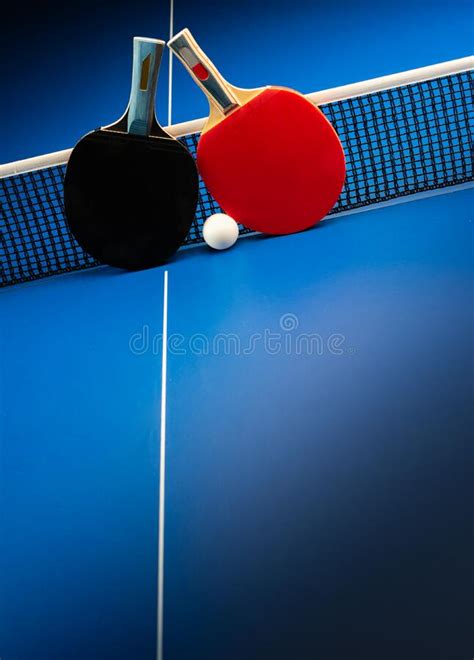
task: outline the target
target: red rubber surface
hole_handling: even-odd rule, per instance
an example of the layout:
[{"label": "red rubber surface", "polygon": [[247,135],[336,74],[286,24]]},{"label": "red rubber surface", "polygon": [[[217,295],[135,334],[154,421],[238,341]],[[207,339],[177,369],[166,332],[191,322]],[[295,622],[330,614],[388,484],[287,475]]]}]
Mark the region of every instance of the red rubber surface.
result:
[{"label": "red rubber surface", "polygon": [[321,112],[303,96],[291,91],[271,88],[264,91],[202,136],[198,144],[197,161],[200,173],[211,193],[227,214],[250,229],[273,234],[292,233],[306,229],[321,220],[333,207],[343,187],[345,175],[345,160],[342,147],[335,131]]}]

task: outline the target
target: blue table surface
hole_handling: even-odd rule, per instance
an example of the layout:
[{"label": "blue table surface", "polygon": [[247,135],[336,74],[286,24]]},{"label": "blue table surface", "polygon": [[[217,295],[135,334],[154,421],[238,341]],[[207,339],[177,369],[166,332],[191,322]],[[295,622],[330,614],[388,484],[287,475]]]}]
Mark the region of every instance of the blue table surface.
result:
[{"label": "blue table surface", "polygon": [[[231,660],[462,659],[473,656],[469,598],[472,591],[472,460],[473,310],[472,191],[464,191],[327,220],[314,230],[288,237],[243,239],[229,252],[211,253],[204,246],[181,251],[169,266],[169,330],[172,340],[168,351],[165,594],[165,660]],[[163,268],[128,274],[103,268],[14,287],[0,294],[0,466],[1,474],[0,653],[2,660],[151,659],[155,657],[157,547]],[[308,356],[310,334],[317,350]]]}]

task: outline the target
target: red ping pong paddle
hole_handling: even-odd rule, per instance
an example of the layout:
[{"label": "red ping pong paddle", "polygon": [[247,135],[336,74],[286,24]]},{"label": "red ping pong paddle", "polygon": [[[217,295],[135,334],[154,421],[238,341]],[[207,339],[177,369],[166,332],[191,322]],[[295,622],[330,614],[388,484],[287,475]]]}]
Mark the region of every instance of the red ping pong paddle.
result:
[{"label": "red ping pong paddle", "polygon": [[332,209],[340,194],[345,180],[345,161],[343,149],[337,134],[322,112],[301,94],[289,89],[271,86],[255,89],[241,89],[226,82],[197,44],[189,30],[184,29],[169,41],[168,45],[186,67],[199,87],[206,93],[210,103],[210,114],[199,141],[197,152],[198,169],[208,189],[223,209],[237,221],[254,230],[272,234],[285,234],[304,230],[321,220]]}]

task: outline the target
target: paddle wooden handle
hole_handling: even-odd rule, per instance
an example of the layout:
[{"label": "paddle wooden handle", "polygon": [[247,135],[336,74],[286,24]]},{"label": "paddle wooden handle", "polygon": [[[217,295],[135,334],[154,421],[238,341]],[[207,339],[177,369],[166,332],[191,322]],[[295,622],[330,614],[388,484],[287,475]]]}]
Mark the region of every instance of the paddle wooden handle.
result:
[{"label": "paddle wooden handle", "polygon": [[133,37],[133,61],[131,94],[127,114],[127,132],[137,135],[150,135],[153,126],[156,122],[155,113],[155,100],[158,77],[165,41],[139,37]]},{"label": "paddle wooden handle", "polygon": [[229,85],[220,74],[209,59],[200,48],[188,29],[183,29],[170,40],[167,45],[176,55],[184,65],[198,85],[224,115],[230,112],[240,105],[239,101],[233,93]]}]

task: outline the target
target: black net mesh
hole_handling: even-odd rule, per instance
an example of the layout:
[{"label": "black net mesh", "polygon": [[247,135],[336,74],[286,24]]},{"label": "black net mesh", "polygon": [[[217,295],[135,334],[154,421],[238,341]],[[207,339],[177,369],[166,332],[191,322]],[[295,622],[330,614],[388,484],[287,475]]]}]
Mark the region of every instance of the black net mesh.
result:
[{"label": "black net mesh", "polygon": [[[331,213],[338,213],[403,196],[460,184],[472,180],[471,135],[468,112],[472,106],[472,72],[464,72],[320,106],[337,131],[343,144],[347,161],[347,178],[341,197]],[[97,265],[78,245],[68,230],[63,213],[62,188],[65,164],[0,179],[0,287],[38,278]],[[186,240],[187,244],[202,242],[201,227],[207,216],[220,210],[201,180],[199,201],[195,220]],[[181,139],[195,156],[199,135],[193,134]]]}]

